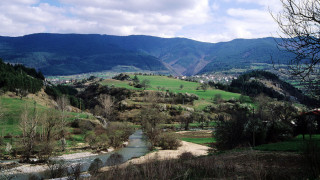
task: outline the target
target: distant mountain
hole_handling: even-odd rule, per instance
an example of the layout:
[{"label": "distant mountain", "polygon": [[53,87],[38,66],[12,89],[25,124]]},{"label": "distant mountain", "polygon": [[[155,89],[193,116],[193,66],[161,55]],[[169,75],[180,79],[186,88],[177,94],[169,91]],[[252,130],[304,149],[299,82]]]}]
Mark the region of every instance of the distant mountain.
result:
[{"label": "distant mountain", "polygon": [[271,58],[275,61],[286,62],[291,56],[286,52],[278,50],[276,43],[273,38],[251,39],[252,40],[239,39],[228,42],[220,43],[208,43],[200,42],[184,38],[163,38],[137,35],[131,36],[89,35],[73,34],[33,34],[20,37],[0,37],[0,56],[4,61],[14,63],[22,63],[28,66],[36,68],[40,70],[46,75],[62,75],[111,70],[116,67],[121,66],[131,66],[142,70],[174,73],[180,75],[191,75],[221,70],[226,70],[237,67],[241,67],[245,68],[252,63],[271,63]]}]

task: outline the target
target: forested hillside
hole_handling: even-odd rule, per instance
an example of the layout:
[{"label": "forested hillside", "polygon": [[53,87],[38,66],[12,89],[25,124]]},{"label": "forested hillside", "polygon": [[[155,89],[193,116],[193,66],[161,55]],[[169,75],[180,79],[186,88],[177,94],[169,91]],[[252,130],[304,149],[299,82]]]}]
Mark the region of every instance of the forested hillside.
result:
[{"label": "forested hillside", "polygon": [[43,84],[44,77],[41,72],[37,72],[36,70],[32,68],[28,68],[22,65],[12,65],[4,63],[0,58],[0,88],[3,92],[10,91],[15,92],[19,94],[28,93],[26,92],[35,93],[37,92],[42,88]]},{"label": "forested hillside", "polygon": [[33,34],[20,37],[0,37],[0,56],[7,62],[24,64],[42,71],[45,75],[60,75],[75,74],[91,72],[97,72],[107,70],[111,71],[115,68],[123,66],[138,68],[138,70],[152,71],[180,75],[192,75],[236,68],[249,69],[252,63],[264,63],[271,64],[273,61],[282,63],[286,63],[292,56],[288,53],[278,49],[277,44],[273,38],[251,39],[239,39],[228,42],[218,43],[208,43],[200,42],[184,38],[163,38],[148,36],[117,36],[90,34],[91,35],[71,34]]},{"label": "forested hillside", "polygon": [[47,75],[63,75],[110,70],[115,67],[120,66],[132,66],[141,70],[156,71],[167,71],[167,68],[155,57],[142,53],[123,49],[111,43],[106,39],[99,35],[82,35],[68,34],[64,35],[56,34],[37,34],[15,38],[4,37],[0,38],[0,55],[6,62],[17,63],[22,63],[30,67],[33,67],[40,70]]}]

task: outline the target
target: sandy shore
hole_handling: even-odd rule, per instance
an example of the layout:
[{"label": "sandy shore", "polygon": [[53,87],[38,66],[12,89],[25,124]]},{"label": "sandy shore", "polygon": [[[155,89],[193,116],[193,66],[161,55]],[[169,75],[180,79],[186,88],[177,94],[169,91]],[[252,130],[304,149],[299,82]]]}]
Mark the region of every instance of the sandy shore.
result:
[{"label": "sandy shore", "polygon": [[[39,165],[27,164],[22,164],[21,166],[6,170],[5,173],[7,174],[11,174],[30,173],[34,173],[46,171],[48,168],[48,166],[44,164]],[[80,152],[82,153],[67,154],[60,156],[58,156],[51,159],[55,160],[70,160],[83,158],[97,155],[99,154],[88,152]],[[115,149],[108,149],[108,152],[101,152],[104,153],[112,152]]]},{"label": "sandy shore", "polygon": [[[98,155],[97,153],[87,152],[83,152],[79,153],[67,154],[53,158],[54,159],[68,160],[77,159],[93,156]],[[114,151],[114,150],[115,149],[111,148],[106,152],[103,151],[100,153],[104,154],[102,153],[106,153]]]},{"label": "sandy shore", "polygon": [[[148,154],[144,156],[138,158],[132,159],[123,164],[120,165],[120,167],[124,167],[130,164],[141,164],[145,162],[147,162],[153,159],[177,159],[182,153],[186,152],[190,152],[194,155],[196,156],[207,155],[210,147],[205,146],[197,144],[184,141],[181,141],[182,145],[176,150],[161,150],[154,152]],[[102,172],[106,171],[110,168],[108,167],[104,167],[99,170]]]}]

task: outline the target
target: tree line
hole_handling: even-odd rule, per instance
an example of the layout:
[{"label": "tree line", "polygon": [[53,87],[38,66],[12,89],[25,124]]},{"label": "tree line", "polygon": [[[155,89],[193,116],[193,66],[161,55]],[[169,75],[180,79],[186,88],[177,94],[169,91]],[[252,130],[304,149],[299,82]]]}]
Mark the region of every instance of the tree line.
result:
[{"label": "tree line", "polygon": [[28,68],[20,64],[19,65],[15,65],[7,64],[2,61],[2,59],[0,59],[0,88],[3,92],[12,91],[10,92],[15,92],[22,97],[22,96],[27,94],[28,92],[33,93],[39,92],[42,87],[43,87],[43,83],[44,77],[41,72],[37,72],[36,70],[32,68]]}]

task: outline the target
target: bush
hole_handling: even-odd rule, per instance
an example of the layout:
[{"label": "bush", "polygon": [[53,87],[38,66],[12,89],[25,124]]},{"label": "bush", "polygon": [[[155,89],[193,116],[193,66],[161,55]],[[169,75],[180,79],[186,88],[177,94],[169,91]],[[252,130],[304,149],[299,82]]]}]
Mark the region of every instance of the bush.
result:
[{"label": "bush", "polygon": [[106,134],[102,134],[96,137],[97,139],[97,147],[100,149],[105,150],[103,149],[108,149],[109,145],[109,138]]},{"label": "bush", "polygon": [[123,141],[127,141],[129,137],[133,132],[133,128],[129,123],[111,122],[108,125],[107,130],[107,134],[109,138],[110,142],[110,145],[116,148],[120,147],[121,146]]},{"label": "bush", "polygon": [[62,160],[58,161],[52,161],[47,164],[48,165],[48,169],[47,173],[50,179],[51,178],[59,178],[65,176],[67,173],[67,166],[66,166],[64,161]]},{"label": "bush", "polygon": [[97,174],[98,170],[103,166],[103,163],[101,159],[100,158],[96,158],[90,165],[90,166],[88,170],[89,171],[91,175],[93,175]]},{"label": "bush", "polygon": [[179,156],[179,160],[183,160],[181,161],[193,159],[195,156],[190,152],[185,152],[183,153]]},{"label": "bush", "polygon": [[96,135],[98,134],[91,131],[89,131],[85,136],[85,140],[90,146],[90,147],[94,149],[95,148],[99,150],[107,149],[108,148],[110,143],[109,142],[109,138],[106,134],[102,134]]},{"label": "bush", "polygon": [[90,131],[87,133],[86,133],[85,137],[85,141],[89,144],[91,148],[94,148],[96,144],[96,137],[94,132]]},{"label": "bush", "polygon": [[116,165],[123,163],[123,157],[122,155],[118,153],[115,153],[111,155],[110,156],[107,160],[106,163],[107,166],[111,166]]},{"label": "bush", "polygon": [[175,135],[171,133],[164,133],[160,134],[160,136],[158,146],[159,146],[163,149],[169,149],[174,150],[181,146],[181,144],[177,137],[175,137]]}]

